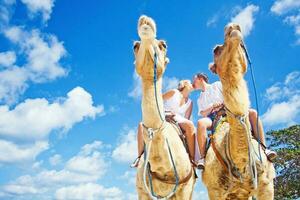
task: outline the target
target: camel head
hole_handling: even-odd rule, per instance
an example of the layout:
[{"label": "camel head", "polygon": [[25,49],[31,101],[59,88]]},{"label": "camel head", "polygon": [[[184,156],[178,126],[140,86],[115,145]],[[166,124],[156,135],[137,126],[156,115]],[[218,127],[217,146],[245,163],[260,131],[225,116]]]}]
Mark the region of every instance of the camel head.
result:
[{"label": "camel head", "polygon": [[139,18],[138,23],[138,34],[142,41],[143,40],[154,40],[156,37],[156,25],[153,19],[144,15],[143,15]]},{"label": "camel head", "polygon": [[240,25],[239,25],[235,23],[230,23],[225,26],[224,31],[224,43],[221,47],[219,55],[214,59],[215,64],[222,69],[220,69],[219,70],[223,73],[228,70],[232,70],[227,67],[229,62],[231,64],[234,59],[234,63],[238,63],[238,66],[240,66],[239,70],[234,72],[240,73],[244,75],[247,69],[247,62],[245,54],[243,47],[243,36],[241,30]]},{"label": "camel head", "polygon": [[142,79],[147,80],[153,80],[154,68],[154,63],[156,63],[157,71],[157,77],[160,78],[164,72],[167,64],[169,61],[166,56],[167,48],[166,42],[163,40],[156,40],[156,25],[154,20],[148,16],[142,15],[138,21],[138,34],[140,38],[140,41],[135,41],[134,46],[135,64],[137,73],[141,76]]}]

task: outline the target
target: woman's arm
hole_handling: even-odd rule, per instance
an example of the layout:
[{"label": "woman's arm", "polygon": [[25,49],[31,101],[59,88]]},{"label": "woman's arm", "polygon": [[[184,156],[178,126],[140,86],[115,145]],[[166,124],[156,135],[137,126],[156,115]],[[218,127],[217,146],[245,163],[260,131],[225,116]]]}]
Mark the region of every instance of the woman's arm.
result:
[{"label": "woman's arm", "polygon": [[185,118],[190,120],[191,115],[193,107],[193,102],[191,102],[190,105],[185,114]]},{"label": "woman's arm", "polygon": [[175,91],[173,90],[171,90],[163,94],[163,99],[164,101],[169,99],[174,95]]}]

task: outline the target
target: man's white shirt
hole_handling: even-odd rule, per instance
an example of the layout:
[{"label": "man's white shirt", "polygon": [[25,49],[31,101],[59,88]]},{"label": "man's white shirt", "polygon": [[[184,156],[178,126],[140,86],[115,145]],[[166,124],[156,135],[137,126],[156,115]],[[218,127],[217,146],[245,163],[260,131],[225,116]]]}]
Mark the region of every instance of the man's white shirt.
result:
[{"label": "man's white shirt", "polygon": [[213,106],[213,104],[218,103],[223,103],[224,101],[223,95],[222,92],[222,85],[220,81],[217,81],[213,83],[208,85],[205,91],[201,93],[197,101],[198,107],[198,115],[201,116],[201,111],[203,111]]}]

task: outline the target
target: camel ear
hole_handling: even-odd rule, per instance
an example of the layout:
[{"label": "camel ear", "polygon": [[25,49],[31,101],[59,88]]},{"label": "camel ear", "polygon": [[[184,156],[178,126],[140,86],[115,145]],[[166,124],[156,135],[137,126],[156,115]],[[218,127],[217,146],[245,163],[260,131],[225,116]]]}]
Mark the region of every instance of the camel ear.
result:
[{"label": "camel ear", "polygon": [[137,53],[140,47],[140,41],[134,41],[133,45],[133,49],[135,54]]},{"label": "camel ear", "polygon": [[162,40],[159,40],[158,47],[159,45],[160,50],[166,50],[167,48],[167,46],[166,41]]}]

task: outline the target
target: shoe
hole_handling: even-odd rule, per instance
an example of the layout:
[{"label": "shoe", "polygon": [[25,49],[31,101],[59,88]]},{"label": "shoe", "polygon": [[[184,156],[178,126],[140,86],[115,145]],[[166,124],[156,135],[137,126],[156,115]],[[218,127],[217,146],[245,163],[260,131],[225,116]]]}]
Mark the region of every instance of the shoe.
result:
[{"label": "shoe", "polygon": [[205,166],[204,163],[205,165],[205,161],[203,157],[202,159],[201,159],[197,161],[196,162],[196,168],[200,170],[204,170]]},{"label": "shoe", "polygon": [[267,149],[265,151],[266,157],[267,155],[268,160],[272,162],[277,156],[277,153],[274,151]]},{"label": "shoe", "polygon": [[139,164],[140,159],[140,155],[139,158],[138,156],[130,166],[132,168],[137,168]]}]

